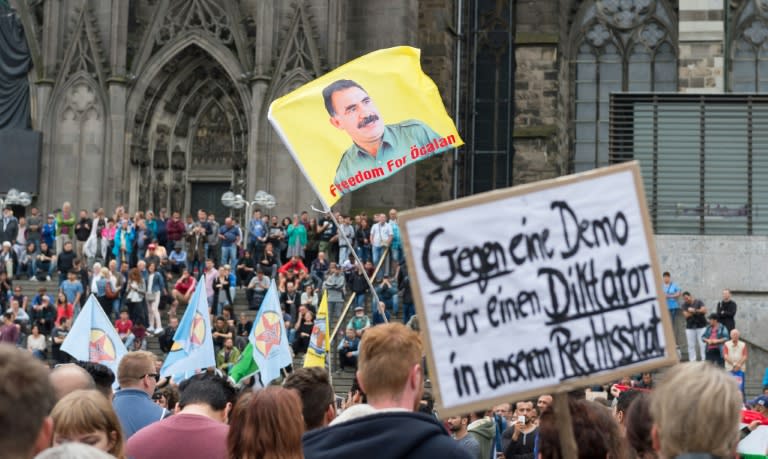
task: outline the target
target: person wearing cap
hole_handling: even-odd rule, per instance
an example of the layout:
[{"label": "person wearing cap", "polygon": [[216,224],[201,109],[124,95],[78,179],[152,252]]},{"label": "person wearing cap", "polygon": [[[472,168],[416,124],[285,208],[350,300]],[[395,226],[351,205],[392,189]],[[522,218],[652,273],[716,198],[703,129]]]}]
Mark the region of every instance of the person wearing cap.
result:
[{"label": "person wearing cap", "polygon": [[720,367],[724,367],[723,346],[725,342],[729,339],[729,335],[725,326],[719,322],[719,315],[716,313],[712,313],[708,316],[710,325],[706,327],[702,335],[702,339],[706,346],[705,360],[709,361]]},{"label": "person wearing cap", "polygon": [[347,330],[353,330],[357,337],[361,337],[365,330],[371,327],[371,321],[369,317],[365,315],[364,311],[364,307],[361,305],[359,305],[354,308],[354,315],[349,321],[347,325]]},{"label": "person wearing cap", "polygon": [[768,395],[761,395],[756,398],[748,403],[752,408],[755,411],[763,416],[768,417]]},{"label": "person wearing cap", "polygon": [[145,253],[143,259],[147,265],[150,263],[154,263],[156,267],[159,271],[161,267],[161,261],[164,257],[159,253],[159,248],[156,242],[153,242],[148,245]]}]

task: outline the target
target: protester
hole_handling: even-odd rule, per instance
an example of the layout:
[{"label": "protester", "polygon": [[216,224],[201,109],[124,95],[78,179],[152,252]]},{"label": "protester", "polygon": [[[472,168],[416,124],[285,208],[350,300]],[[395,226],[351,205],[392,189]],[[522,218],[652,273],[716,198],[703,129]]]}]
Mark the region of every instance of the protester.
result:
[{"label": "protester", "polygon": [[188,304],[195,289],[196,283],[195,279],[190,275],[190,271],[186,268],[183,268],[181,276],[177,281],[174,286],[172,293],[173,298],[179,302],[179,304],[184,305]]},{"label": "protester", "polygon": [[467,428],[470,422],[470,417],[468,413],[463,415],[449,417],[446,422],[452,438],[465,450],[472,459],[481,459],[481,451],[480,446],[476,438],[468,433]]},{"label": "protester", "polygon": [[312,332],[314,325],[314,315],[312,311],[308,310],[302,314],[301,319],[296,321],[295,328],[295,338],[292,344],[292,348],[294,355],[302,355],[306,353],[309,345]]},{"label": "protester", "polygon": [[[619,430],[619,426],[611,416],[609,411],[602,406],[592,401],[569,399],[568,404],[579,459],[628,459],[628,450],[625,441]],[[563,457],[558,428],[556,424],[557,411],[549,409],[541,415],[539,426],[539,459],[554,459]],[[685,429],[681,429],[690,435],[692,431]]]},{"label": "protester", "polygon": [[700,338],[706,345],[705,359],[720,367],[724,366],[723,350],[724,344],[729,338],[727,329],[720,323],[718,314],[714,313],[709,315],[709,325],[703,331]]},{"label": "protester", "polygon": [[735,317],[737,310],[737,304],[732,299],[730,289],[724,289],[722,293],[722,301],[718,302],[716,309],[716,313],[718,314],[720,322],[730,331],[735,329]]},{"label": "protester", "polygon": [[77,390],[65,396],[54,407],[51,413],[54,425],[53,445],[74,442],[84,443],[110,454],[119,459],[125,459],[123,437],[120,425],[116,415],[108,400],[99,392],[95,390]]},{"label": "protester", "polygon": [[234,347],[234,340],[231,338],[226,338],[221,349],[216,353],[216,367],[225,374],[228,374],[230,370],[237,362],[240,358],[240,352],[238,348]]},{"label": "protester", "polygon": [[48,415],[54,404],[54,395],[48,376],[48,369],[38,359],[32,359],[28,353],[12,346],[0,344],[0,427],[3,431],[0,435],[0,451],[5,459],[30,459],[51,444],[53,429],[52,420]]},{"label": "protester", "polygon": [[147,310],[146,305],[144,301],[146,292],[146,285],[138,268],[136,267],[130,269],[127,280],[126,293],[124,299],[129,315],[131,321],[135,324],[140,324],[146,327],[148,325]]},{"label": "protester", "polygon": [[47,449],[37,455],[34,459],[114,459],[114,456],[101,450],[83,443],[66,443]]},{"label": "protester", "polygon": [[40,333],[40,329],[38,325],[33,325],[31,329],[31,334],[27,338],[26,348],[37,358],[43,361],[46,361],[47,343],[46,337]]},{"label": "protester", "polygon": [[[303,425],[299,421],[302,415],[302,405],[297,391],[275,386],[271,386],[253,393],[248,393],[242,396],[235,406],[231,418],[231,427],[227,439],[228,459],[304,459],[310,455],[302,456],[302,439]],[[312,432],[329,432],[325,428]]]},{"label": "protester", "polygon": [[626,437],[630,448],[636,459],[655,459],[658,457],[653,447],[653,443],[651,437],[651,432],[653,424],[653,420],[650,413],[650,395],[647,393],[642,393],[635,391],[627,391],[637,393],[632,398],[631,404],[625,411],[622,419]]},{"label": "protester", "polygon": [[339,367],[336,373],[340,373],[344,371],[346,367],[351,367],[352,369],[356,369],[358,360],[360,339],[356,334],[354,328],[347,328],[345,332],[345,337],[340,341],[337,349],[339,361]]},{"label": "protester", "polygon": [[167,383],[165,386],[157,388],[152,396],[152,400],[159,406],[173,412],[176,408],[180,398],[180,395],[178,390],[174,384]]},{"label": "protester", "polygon": [[306,431],[320,428],[328,425],[336,416],[335,394],[331,385],[328,372],[324,369],[319,367],[297,368],[283,382],[283,388],[296,390],[299,394],[302,402],[302,412]]},{"label": "protester", "polygon": [[367,459],[394,458],[468,458],[467,453],[448,436],[443,426],[432,416],[413,412],[420,404],[424,381],[422,363],[422,345],[419,335],[398,322],[374,327],[366,332],[361,343],[358,370],[360,387],[366,394],[368,403],[355,405],[347,409],[325,429],[311,431],[304,435],[303,441],[305,458],[310,459],[332,457],[363,457]]},{"label": "protester", "polygon": [[[535,439],[538,433],[538,427],[535,421],[534,401],[519,401],[515,403],[515,409],[513,419],[514,423],[504,431],[502,440],[504,456],[507,459],[522,459],[533,458]],[[504,444],[503,439],[508,439],[508,443]]]},{"label": "protester", "polygon": [[85,370],[92,378],[96,389],[104,395],[106,399],[111,401],[113,396],[112,386],[115,381],[115,375],[111,369],[102,364],[93,362],[77,361],[76,364]]},{"label": "protester", "polygon": [[73,363],[56,366],[51,372],[49,377],[57,401],[60,400],[70,393],[79,390],[90,390],[96,388],[95,383],[91,375],[83,368]]},{"label": "protester", "polygon": [[[682,311],[686,321],[686,335],[689,361],[705,360],[705,347],[700,338],[706,326],[706,317],[707,309],[701,300],[694,298],[692,294],[687,291],[683,293],[683,300]],[[699,352],[699,356],[697,360],[697,349]]]},{"label": "protester", "polygon": [[746,365],[748,354],[746,343],[740,340],[740,332],[735,328],[730,330],[730,337],[731,339],[724,343],[723,351],[725,363],[725,369],[732,372],[737,371],[746,372]]},{"label": "protester", "polygon": [[147,351],[133,351],[124,355],[118,367],[118,380],[121,390],[116,393],[113,399],[113,406],[118,416],[126,439],[130,439],[133,434],[150,424],[159,421],[168,415],[168,411],[154,404],[150,398],[154,392],[159,376],[156,369],[155,356]]},{"label": "protester", "polygon": [[496,427],[493,418],[487,415],[487,409],[469,413],[470,419],[470,423],[467,427],[468,433],[476,439],[480,447],[480,458],[492,457],[495,446]]},{"label": "protester", "polygon": [[227,437],[229,430],[226,422],[236,396],[236,390],[223,378],[214,374],[202,373],[185,380],[179,386],[180,396],[178,413],[168,418],[150,425],[140,430],[128,440],[126,449],[128,456],[134,459],[161,459],[177,457],[188,459],[227,459]]},{"label": "protester", "polygon": [[637,390],[627,390],[620,393],[616,400],[616,403],[613,408],[613,415],[623,432],[626,431],[626,424],[625,424],[627,412],[628,410],[635,400],[642,392]]},{"label": "protester", "polygon": [[650,410],[654,425],[651,432],[654,446],[662,459],[673,458],[686,454],[700,454],[699,458],[733,457],[739,438],[739,426],[741,407],[741,396],[733,377],[707,362],[678,364],[667,371],[663,380],[652,394]]}]

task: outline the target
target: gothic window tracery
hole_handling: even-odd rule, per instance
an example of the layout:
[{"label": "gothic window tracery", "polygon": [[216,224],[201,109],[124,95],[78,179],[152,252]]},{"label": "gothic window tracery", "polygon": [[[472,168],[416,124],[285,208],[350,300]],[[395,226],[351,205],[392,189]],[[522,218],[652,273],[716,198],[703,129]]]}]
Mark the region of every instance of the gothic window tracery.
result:
[{"label": "gothic window tracery", "polygon": [[768,0],[747,0],[742,10],[737,14],[735,26],[732,30],[731,44],[732,66],[732,91],[737,92],[768,92]]},{"label": "gothic window tracery", "polygon": [[575,24],[571,42],[575,44],[573,71],[575,76],[574,145],[573,170],[579,172],[607,165],[609,161],[609,101],[611,92],[675,92],[677,88],[677,68],[676,27],[673,14],[664,0],[596,0],[584,5]]}]

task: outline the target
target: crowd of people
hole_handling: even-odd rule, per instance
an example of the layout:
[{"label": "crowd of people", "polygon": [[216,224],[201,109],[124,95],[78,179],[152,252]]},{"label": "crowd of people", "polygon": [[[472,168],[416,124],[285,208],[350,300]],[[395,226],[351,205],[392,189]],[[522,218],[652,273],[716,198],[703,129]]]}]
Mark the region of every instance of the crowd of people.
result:
[{"label": "crowd of people", "polygon": [[[357,378],[345,400],[335,396],[327,370],[318,367],[296,369],[279,384],[257,389],[235,387],[217,373],[209,371],[194,375],[178,384],[158,376],[159,363],[153,353],[132,350],[120,362],[117,375],[118,392],[111,391],[116,377],[103,365],[77,361],[50,369],[16,347],[0,343],[0,449],[8,459],[53,458],[231,458],[327,458],[331,457],[488,459],[537,458],[561,458],[567,452],[581,458],[734,458],[739,441],[752,433],[767,413],[768,395],[753,400],[757,420],[740,430],[745,408],[737,385],[730,374],[708,362],[686,362],[667,370],[662,381],[651,390],[613,385],[613,400],[589,400],[589,389],[554,396],[564,398],[560,403],[550,395],[498,405],[463,415],[441,418],[433,409],[431,396],[424,390],[423,346],[419,334],[396,321],[367,330],[360,342]],[[576,446],[562,446],[558,416],[567,408]]]},{"label": "crowd of people", "polygon": [[[355,295],[354,312],[347,326],[361,328],[389,321],[401,311],[404,324],[414,316],[414,307],[403,257],[396,210],[374,215],[371,221],[365,213],[351,216],[321,214],[319,220],[304,212],[281,220],[275,215],[263,215],[257,208],[244,226],[230,216],[220,221],[211,213],[202,209],[182,220],[180,212],[152,211],[129,213],[120,205],[108,217],[104,209],[75,213],[67,202],[45,218],[33,206],[25,216],[15,217],[11,208],[4,209],[0,240],[0,311],[18,330],[0,335],[0,340],[29,348],[41,359],[51,358],[55,363],[66,363],[69,359],[59,348],[88,297],[93,293],[130,351],[146,349],[149,337],[157,335],[161,350],[169,352],[178,323],[177,309],[188,304],[198,282],[205,282],[205,291],[212,318],[215,348],[221,369],[231,368],[246,344],[253,316],[234,313],[235,296],[243,294],[250,310],[257,311],[273,279],[278,289],[290,341],[295,354],[306,353],[312,324],[321,298],[327,297],[331,321],[340,320],[344,303],[351,295]],[[14,282],[20,278],[44,283],[33,298],[26,297]],[[372,318],[365,326],[357,316],[368,306]],[[54,281],[58,288],[48,293],[45,286]],[[382,259],[382,267],[374,277],[375,267]]]},{"label": "crowd of people", "polygon": [[[554,458],[563,456],[552,395],[495,405],[469,413],[441,418],[425,388],[424,352],[403,257],[396,211],[374,215],[371,223],[366,215],[312,218],[305,212],[283,220],[255,211],[245,226],[228,216],[220,223],[204,209],[182,221],[178,212],[137,212],[130,216],[120,207],[108,218],[102,209],[76,216],[67,202],[44,221],[35,208],[19,219],[5,208],[0,236],[0,420],[2,457],[231,458],[323,458],[340,456],[382,458],[440,457],[482,459]],[[680,288],[664,272],[664,287],[674,325],[686,344],[688,361],[667,371],[659,384],[651,372],[625,377],[615,383],[571,392],[567,404],[579,457],[675,458],[693,453],[706,457],[734,457],[739,440],[755,431],[768,414],[768,380],[761,396],[747,402],[743,392],[748,350],[735,326],[736,305],[727,289],[713,309]],[[254,321],[249,313],[235,314],[234,297],[243,295],[250,311],[256,311],[273,281],[277,287],[288,336],[295,356],[306,352],[320,301],[326,297],[333,326],[341,319],[342,308],[352,294],[351,313],[335,348],[339,371],[356,370],[355,383],[345,399],[335,395],[328,372],[321,368],[294,369],[279,386],[235,388],[225,375],[239,360]],[[146,349],[149,337],[156,336],[162,351],[169,353],[179,321],[176,309],[189,303],[198,282],[203,282],[212,321],[216,366],[179,383],[159,376],[160,361]],[[60,349],[74,320],[92,292],[130,351],[121,361],[116,376],[103,365],[74,361]],[[36,294],[29,298],[14,280],[26,278],[40,283]],[[755,420],[739,429],[744,410],[753,410]],[[55,280],[56,289],[48,293],[46,286]]]},{"label": "crowd of people", "polygon": [[[724,369],[735,377],[739,383],[741,391],[744,392],[748,357],[748,348],[736,326],[735,318],[738,307],[732,297],[729,289],[723,289],[721,299],[713,306],[708,306],[701,300],[688,291],[683,291],[673,280],[670,272],[663,272],[663,289],[665,293],[675,335],[678,346],[678,354],[683,360],[694,361],[708,361]],[[764,389],[768,389],[768,369],[766,369],[763,383]]]}]

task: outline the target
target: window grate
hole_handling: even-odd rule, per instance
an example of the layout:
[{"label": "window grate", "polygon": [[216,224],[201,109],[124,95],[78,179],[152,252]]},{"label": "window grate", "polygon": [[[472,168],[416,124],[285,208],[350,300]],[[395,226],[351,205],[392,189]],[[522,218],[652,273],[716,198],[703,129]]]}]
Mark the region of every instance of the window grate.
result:
[{"label": "window grate", "polygon": [[610,164],[634,160],[639,161],[653,227],[656,234],[708,234],[739,235],[768,234],[768,95],[750,94],[653,94],[613,93],[610,99]]}]

